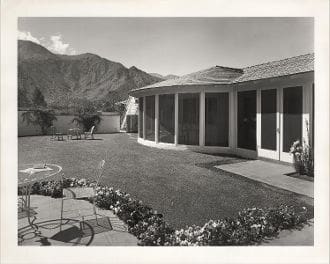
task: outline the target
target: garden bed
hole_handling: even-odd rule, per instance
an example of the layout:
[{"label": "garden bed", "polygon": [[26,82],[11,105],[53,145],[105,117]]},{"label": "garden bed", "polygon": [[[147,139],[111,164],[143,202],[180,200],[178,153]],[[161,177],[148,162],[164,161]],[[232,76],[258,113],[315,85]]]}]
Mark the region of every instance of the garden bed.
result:
[{"label": "garden bed", "polygon": [[[242,210],[234,217],[226,218],[218,220],[210,220],[202,226],[193,225],[177,230],[172,227],[164,220],[164,216],[145,204],[141,201],[133,198],[128,194],[119,190],[115,190],[107,186],[95,186],[95,183],[89,182],[83,179],[78,180],[73,178],[71,179],[66,179],[63,184],[59,181],[46,181],[39,183],[35,183],[32,188],[31,194],[38,194],[50,196],[55,198],[62,197],[62,188],[83,186],[94,186],[96,190],[95,202],[97,206],[103,209],[111,210],[122,220],[128,225],[129,232],[135,235],[139,240],[139,245],[144,246],[204,246],[241,245],[256,245],[267,239],[277,236],[280,231],[286,229],[301,228],[308,220],[307,208],[282,205],[272,208],[259,208],[255,207]],[[19,188],[17,193],[21,194],[21,189]]]}]

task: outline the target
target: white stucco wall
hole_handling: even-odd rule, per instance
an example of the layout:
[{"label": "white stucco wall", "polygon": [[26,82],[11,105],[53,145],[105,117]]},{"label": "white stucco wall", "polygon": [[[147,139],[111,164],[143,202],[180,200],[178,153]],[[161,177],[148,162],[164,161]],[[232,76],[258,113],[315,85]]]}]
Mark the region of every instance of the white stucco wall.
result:
[{"label": "white stucco wall", "polygon": [[109,112],[105,113],[103,112],[101,116],[102,120],[100,124],[98,126],[96,134],[97,133],[116,133],[120,131],[120,114],[118,113]]},{"label": "white stucco wall", "polygon": [[[101,115],[102,120],[98,127],[96,133],[116,133],[120,131],[120,117],[119,113],[113,112],[103,112]],[[27,136],[42,135],[41,130],[39,126],[35,126],[31,124],[29,125],[25,122],[23,122],[22,114],[25,111],[18,111],[18,136]],[[77,127],[75,123],[72,123],[73,115],[56,115],[57,120],[53,122],[53,124],[58,132],[66,133],[69,128]]]}]

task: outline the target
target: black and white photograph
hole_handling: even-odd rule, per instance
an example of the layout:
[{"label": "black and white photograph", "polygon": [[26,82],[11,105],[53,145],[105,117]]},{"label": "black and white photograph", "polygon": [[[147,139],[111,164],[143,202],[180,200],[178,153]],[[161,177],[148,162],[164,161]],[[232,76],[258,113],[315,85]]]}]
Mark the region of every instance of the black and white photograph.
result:
[{"label": "black and white photograph", "polygon": [[[315,250],[311,256],[329,244],[329,236],[319,231],[322,222],[323,231],[328,231],[328,201],[329,196],[328,153],[328,129],[329,113],[318,100],[328,103],[329,75],[323,71],[328,66],[329,58],[322,60],[320,54],[328,54],[328,44],[318,53],[319,18],[312,15],[253,15],[174,15],[105,15],[71,14],[67,9],[60,16],[57,10],[46,10],[45,15],[15,14],[16,27],[10,30],[13,46],[2,44],[1,60],[2,78],[12,77],[11,88],[1,82],[2,101],[7,97],[8,103],[2,104],[1,143],[8,145],[5,135],[10,134],[15,150],[1,149],[1,170],[5,168],[11,175],[2,173],[1,196],[7,200],[8,178],[11,178],[11,243],[2,246],[7,256],[3,263],[28,263],[27,259],[9,254],[9,248],[22,252],[35,263],[45,263],[46,250],[71,252],[70,247],[89,247],[80,252],[99,257],[88,263],[105,263],[102,255],[119,250],[121,258],[143,249],[176,250],[175,263],[220,263],[201,258],[183,257],[186,248],[207,255],[208,249],[220,252],[228,263],[257,263],[251,252],[280,250],[301,256]],[[312,263],[311,258],[299,260],[284,254],[271,259],[263,258],[264,262],[291,263]],[[224,256],[227,250],[233,250],[230,255],[250,252],[250,260]],[[67,258],[48,260],[56,263],[82,263],[72,256]],[[9,110],[16,117],[10,121],[13,130],[6,128]],[[168,253],[157,251],[155,263]],[[325,68],[317,67],[317,61],[326,62]],[[9,49],[16,56],[2,56]],[[4,155],[13,157],[5,166]],[[326,263],[320,256],[314,263]],[[318,1],[319,5],[328,5],[327,1]],[[124,263],[135,260],[133,256]]]}]

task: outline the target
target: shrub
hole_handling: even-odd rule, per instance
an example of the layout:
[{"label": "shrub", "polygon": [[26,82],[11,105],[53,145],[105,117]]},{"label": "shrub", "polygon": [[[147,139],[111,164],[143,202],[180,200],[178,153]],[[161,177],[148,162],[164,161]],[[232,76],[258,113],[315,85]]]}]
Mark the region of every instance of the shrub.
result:
[{"label": "shrub", "polygon": [[[211,220],[201,227],[196,225],[188,226],[184,229],[176,230],[170,227],[165,221],[163,216],[150,207],[143,204],[142,201],[134,199],[127,193],[105,186],[96,186],[93,182],[89,182],[83,179],[79,180],[73,178],[67,179],[62,183],[53,181],[36,182],[32,187],[32,194],[40,194],[55,197],[62,197],[62,187],[87,186],[95,186],[96,188],[95,202],[98,207],[111,210],[122,220],[128,225],[128,231],[137,237],[141,246],[192,246],[251,245],[261,243],[265,238],[276,236],[280,230],[295,228],[307,223],[307,209],[303,207],[299,209],[291,206],[282,205],[278,207],[262,209],[260,208],[250,208],[240,211],[236,217],[217,220]],[[18,191],[20,195],[22,191],[20,187]]]},{"label": "shrub", "polygon": [[72,123],[75,122],[80,126],[82,126],[85,132],[90,130],[92,126],[96,126],[101,122],[101,118],[99,115],[95,114],[85,113],[81,113],[83,114],[79,114],[72,119]]},{"label": "shrub", "polygon": [[48,129],[53,125],[53,121],[57,119],[53,110],[35,109],[37,110],[31,110],[27,111],[22,114],[23,120],[24,123],[25,121],[28,125],[31,124],[40,126],[41,130],[44,135],[47,134]]},{"label": "shrub", "polygon": [[301,175],[306,175],[310,177],[314,177],[314,153],[313,146],[311,146],[311,138],[308,127],[308,122],[307,125],[307,131],[308,139],[309,137],[308,143],[304,140],[302,145],[299,140],[295,141],[290,149],[290,154],[291,152],[293,154],[294,162],[295,171]]}]

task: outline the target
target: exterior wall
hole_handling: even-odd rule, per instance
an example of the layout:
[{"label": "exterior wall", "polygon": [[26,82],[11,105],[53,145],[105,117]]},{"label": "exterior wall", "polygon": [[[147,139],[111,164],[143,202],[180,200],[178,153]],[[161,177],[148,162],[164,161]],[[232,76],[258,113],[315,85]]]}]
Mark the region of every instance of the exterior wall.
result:
[{"label": "exterior wall", "polygon": [[[101,117],[102,119],[101,123],[98,126],[96,133],[116,133],[120,131],[120,115],[117,113],[102,113]],[[22,113],[25,111],[18,111],[18,136],[31,136],[42,135],[40,127],[32,125],[27,125],[26,122],[23,122]],[[52,123],[56,127],[57,131],[61,132],[65,134],[69,128],[77,127],[75,123],[72,123],[73,115],[56,115],[57,120]]]},{"label": "exterior wall", "polygon": [[41,130],[39,126],[27,125],[26,122],[23,122],[22,112],[23,113],[26,111],[18,111],[18,136],[29,136],[40,135],[42,134]]},{"label": "exterior wall", "polygon": [[134,133],[138,132],[138,115],[127,115],[126,118],[126,132],[130,133]]},{"label": "exterior wall", "polygon": [[98,126],[96,133],[103,134],[114,133],[118,133],[120,130],[120,115],[121,114],[113,112],[115,113],[110,112],[106,113],[103,112],[101,115],[102,120],[101,122]]},{"label": "exterior wall", "polygon": [[[283,111],[283,97],[282,99],[283,88],[299,86],[303,87],[303,98],[302,133],[303,139],[308,143],[306,122],[311,123],[313,114],[312,88],[314,81],[314,71],[305,73],[287,76],[227,85],[192,85],[165,87],[160,87],[156,89],[146,89],[138,93],[134,91],[134,96],[141,97],[152,95],[156,95],[156,99],[155,110],[156,114],[155,118],[156,132],[158,131],[158,106],[157,99],[160,94],[175,94],[175,137],[174,144],[158,143],[158,138],[156,133],[155,141],[149,141],[144,138],[139,138],[138,142],[142,144],[161,148],[180,149],[197,149],[209,152],[230,153],[252,158],[263,157],[275,159],[287,162],[292,162],[292,155],[282,151],[282,139],[278,135],[276,153],[272,155],[265,154],[261,148],[261,113],[260,108],[261,100],[261,90],[266,89],[276,89],[278,105],[277,112],[277,121],[278,133],[282,133]],[[205,93],[211,93],[214,92],[229,92],[229,147],[213,147],[205,146]],[[200,93],[200,123],[199,146],[178,145],[178,97],[179,93],[196,93]],[[237,148],[237,95],[238,91],[246,91],[249,90],[255,90],[257,95],[256,102],[256,121],[257,125],[256,130],[256,139],[257,145],[255,151],[251,150]],[[142,125],[145,130],[145,124],[142,124]],[[309,129],[310,133],[313,130]]]}]

